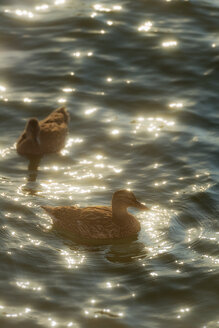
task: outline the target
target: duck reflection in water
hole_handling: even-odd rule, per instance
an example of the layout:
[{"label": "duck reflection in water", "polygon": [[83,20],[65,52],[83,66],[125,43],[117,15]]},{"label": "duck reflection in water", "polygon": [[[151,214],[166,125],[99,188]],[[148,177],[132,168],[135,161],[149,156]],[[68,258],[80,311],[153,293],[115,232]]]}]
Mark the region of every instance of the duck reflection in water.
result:
[{"label": "duck reflection in water", "polygon": [[30,182],[35,182],[37,178],[38,170],[38,169],[42,156],[37,156],[37,155],[35,156],[28,156],[29,161],[28,168],[28,172],[27,181]]},{"label": "duck reflection in water", "polygon": [[22,191],[24,194],[35,195],[39,196],[38,192],[40,191],[40,185],[35,181],[37,181],[38,169],[42,156],[27,156],[28,160],[29,160],[27,173],[25,186],[24,184],[21,187]]},{"label": "duck reflection in water", "polygon": [[133,193],[127,190],[118,190],[113,194],[112,201],[112,206],[96,206],[81,208],[74,206],[60,206],[56,207],[46,206],[41,207],[52,217],[54,228],[80,238],[90,240],[104,241],[103,240],[127,238],[136,236],[141,229],[139,221],[127,211],[127,207],[133,207],[143,211],[150,209],[148,207],[138,201]]}]

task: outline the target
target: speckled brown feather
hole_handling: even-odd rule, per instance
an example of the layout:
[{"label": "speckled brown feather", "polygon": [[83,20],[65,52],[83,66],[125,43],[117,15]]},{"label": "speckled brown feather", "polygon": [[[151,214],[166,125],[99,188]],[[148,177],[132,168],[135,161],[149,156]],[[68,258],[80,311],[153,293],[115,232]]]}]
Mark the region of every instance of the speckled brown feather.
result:
[{"label": "speckled brown feather", "polygon": [[[112,207],[102,206],[79,208],[72,206],[60,206],[56,207],[46,206],[41,206],[53,219],[53,223],[55,228],[63,230],[70,232],[75,235],[85,238],[98,240],[105,239],[111,239],[127,237],[132,236],[138,233],[140,229],[140,225],[133,216],[127,213],[127,220],[125,226],[118,225],[113,221],[112,216]],[[130,224],[133,218],[136,221],[135,224]]]},{"label": "speckled brown feather", "polygon": [[35,143],[29,138],[27,138],[25,130],[22,134],[18,140],[17,145],[17,150],[19,154],[24,155],[39,155],[47,153],[51,153],[60,151],[64,147],[68,129],[69,115],[65,108],[62,107],[55,110],[48,116],[43,120],[39,121],[40,131],[39,140],[40,138],[40,146]]}]

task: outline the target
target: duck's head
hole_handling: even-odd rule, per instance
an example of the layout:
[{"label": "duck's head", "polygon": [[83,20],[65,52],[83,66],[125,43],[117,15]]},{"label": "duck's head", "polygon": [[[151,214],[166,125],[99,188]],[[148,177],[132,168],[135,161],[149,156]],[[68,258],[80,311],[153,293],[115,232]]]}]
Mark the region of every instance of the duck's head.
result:
[{"label": "duck's head", "polygon": [[138,201],[135,196],[134,193],[128,190],[122,189],[124,190],[119,190],[114,193],[113,195],[112,202],[112,206],[115,207],[125,208],[132,207],[145,211],[150,209],[149,208],[143,204]]},{"label": "duck's head", "polygon": [[39,137],[40,133],[40,129],[39,122],[36,118],[32,118],[28,120],[26,127],[26,131],[27,135],[30,135],[35,142],[39,145],[40,145],[40,139]]}]

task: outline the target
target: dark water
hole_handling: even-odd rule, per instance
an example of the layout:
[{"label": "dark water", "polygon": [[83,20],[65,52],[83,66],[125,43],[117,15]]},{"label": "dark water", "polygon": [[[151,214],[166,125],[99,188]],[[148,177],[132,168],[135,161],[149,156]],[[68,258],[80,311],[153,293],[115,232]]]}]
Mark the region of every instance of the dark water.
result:
[{"label": "dark water", "polygon": [[[0,127],[1,131],[0,148],[0,285],[0,326],[4,328],[55,327],[158,328],[212,328],[219,327],[219,282],[218,163],[218,138],[219,38],[218,34],[219,0],[199,1],[129,0],[96,2],[71,0],[61,1],[10,1],[2,0],[0,4]],[[114,190],[128,187],[151,208],[149,213],[137,214],[142,226],[138,239],[100,246],[83,245],[59,235],[52,229],[50,219],[39,206],[44,205],[94,205],[109,204]],[[68,141],[63,153],[46,156],[41,160],[39,167],[16,154],[14,144],[28,117],[44,118],[51,110],[65,103],[72,117]]]}]

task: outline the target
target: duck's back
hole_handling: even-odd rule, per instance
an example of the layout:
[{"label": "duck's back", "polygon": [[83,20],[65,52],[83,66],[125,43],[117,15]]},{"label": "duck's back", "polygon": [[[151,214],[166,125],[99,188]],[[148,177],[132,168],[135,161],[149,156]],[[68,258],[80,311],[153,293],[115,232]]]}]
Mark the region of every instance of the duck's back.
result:
[{"label": "duck's back", "polygon": [[60,107],[52,112],[44,119],[40,121],[41,124],[45,124],[54,123],[58,125],[67,124],[69,121],[69,115],[65,107]]},{"label": "duck's back", "polygon": [[45,122],[41,123],[40,121],[40,149],[41,153],[51,153],[60,151],[65,145],[65,142],[68,131],[68,126],[64,123],[58,124],[55,122],[48,122],[50,123]]},{"label": "duck's back", "polygon": [[51,113],[50,115],[40,122],[40,130],[41,152],[43,153],[47,153],[58,152],[64,147],[67,134],[68,130],[68,126],[69,116],[65,109],[66,108],[59,108]]},{"label": "duck's back", "polygon": [[112,239],[121,237],[120,232],[120,227],[113,222],[112,217],[112,208],[110,207],[102,206],[79,208],[72,206],[62,206],[58,207],[42,206],[53,218],[54,227],[58,229],[66,231],[83,238],[94,239],[100,240],[101,239]]}]

